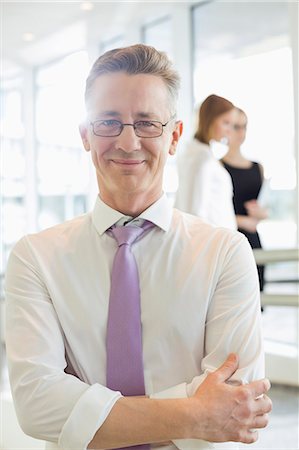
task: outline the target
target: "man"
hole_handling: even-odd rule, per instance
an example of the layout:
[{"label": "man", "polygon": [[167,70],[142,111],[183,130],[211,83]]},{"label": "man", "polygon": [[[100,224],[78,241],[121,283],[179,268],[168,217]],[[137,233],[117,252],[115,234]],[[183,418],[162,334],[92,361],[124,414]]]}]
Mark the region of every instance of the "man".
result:
[{"label": "man", "polygon": [[[174,155],[182,130],[182,123],[175,118],[175,106],[179,80],[167,57],[150,47],[138,45],[105,53],[96,61],[87,80],[86,91],[87,119],[80,129],[85,150],[90,152],[96,171],[99,193],[93,212],[23,239],[15,247],[10,258],[6,277],[7,299],[7,350],[12,390],[19,422],[26,433],[49,442],[48,448],[77,449],[123,448],[141,444],[170,449],[211,449],[211,442],[239,441],[250,443],[257,439],[257,429],[265,427],[272,403],[265,394],[269,387],[268,380],[253,381],[263,376],[263,358],[261,344],[258,285],[255,264],[246,239],[237,232],[213,227],[194,217],[172,209],[162,191],[163,171],[168,154]],[[118,235],[129,230],[140,233],[134,243],[119,239]]]}]

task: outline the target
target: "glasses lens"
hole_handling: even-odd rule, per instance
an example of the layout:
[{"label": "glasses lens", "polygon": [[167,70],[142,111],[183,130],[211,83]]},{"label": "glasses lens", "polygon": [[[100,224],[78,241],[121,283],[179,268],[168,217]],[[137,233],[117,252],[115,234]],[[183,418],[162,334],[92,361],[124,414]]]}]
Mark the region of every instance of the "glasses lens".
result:
[{"label": "glasses lens", "polygon": [[135,132],[138,137],[158,137],[162,134],[163,128],[163,124],[157,121],[137,121],[139,122],[135,122]]},{"label": "glasses lens", "polygon": [[122,123],[116,120],[104,120],[102,121],[95,121],[93,124],[94,133],[99,136],[110,137],[116,136],[121,133],[122,127]]}]

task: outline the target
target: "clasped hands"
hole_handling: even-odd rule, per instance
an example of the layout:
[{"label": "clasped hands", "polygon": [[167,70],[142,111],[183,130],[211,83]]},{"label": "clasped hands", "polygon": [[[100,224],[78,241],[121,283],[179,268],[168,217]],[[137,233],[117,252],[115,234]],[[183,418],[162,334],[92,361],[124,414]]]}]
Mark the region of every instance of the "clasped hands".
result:
[{"label": "clasped hands", "polygon": [[191,433],[193,437],[213,442],[218,442],[233,441],[247,443],[254,443],[258,438],[258,434],[257,429],[266,427],[268,423],[268,414],[272,408],[272,403],[270,399],[266,394],[270,387],[270,382],[266,379],[255,381],[245,385],[235,386],[228,383],[229,378],[234,374],[238,367],[238,360],[237,355],[231,353],[221,367],[214,372],[209,374],[197,390],[195,394],[190,400],[193,405],[194,432]]},{"label": "clasped hands", "polygon": [[[188,398],[185,404],[185,429],[184,439],[199,439],[212,442],[228,442],[230,441],[241,442],[248,444],[253,443],[258,440],[258,429],[266,427],[268,423],[268,414],[272,408],[272,403],[270,399],[266,394],[270,387],[270,382],[266,379],[255,381],[245,385],[238,385],[230,384],[229,380],[238,368],[238,358],[236,354],[230,354],[224,363],[214,372],[209,374],[199,387],[193,397]],[[152,447],[158,447],[171,444],[171,441],[157,443]]]},{"label": "clasped hands", "polygon": [[244,203],[244,206],[247,212],[247,215],[236,215],[237,220],[238,228],[252,233],[256,232],[257,226],[260,221],[268,217],[268,213],[266,209],[260,206],[257,200],[251,200]]}]

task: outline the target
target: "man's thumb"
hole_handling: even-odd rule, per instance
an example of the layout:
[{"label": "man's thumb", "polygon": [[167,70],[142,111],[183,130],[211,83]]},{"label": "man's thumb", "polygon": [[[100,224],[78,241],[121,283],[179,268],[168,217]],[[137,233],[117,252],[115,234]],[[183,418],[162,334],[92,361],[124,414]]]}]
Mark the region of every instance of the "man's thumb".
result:
[{"label": "man's thumb", "polygon": [[235,353],[231,353],[224,362],[215,372],[220,382],[223,382],[229,379],[234,373],[237,369],[239,364],[238,357]]}]

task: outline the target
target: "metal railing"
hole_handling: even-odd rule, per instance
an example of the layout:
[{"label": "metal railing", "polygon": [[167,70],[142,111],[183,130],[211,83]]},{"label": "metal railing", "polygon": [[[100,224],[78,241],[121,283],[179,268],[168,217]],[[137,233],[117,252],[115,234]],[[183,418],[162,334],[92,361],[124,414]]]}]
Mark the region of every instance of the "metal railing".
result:
[{"label": "metal railing", "polygon": [[[275,263],[288,262],[295,262],[299,260],[299,249],[294,248],[292,249],[266,250],[260,249],[254,249],[253,251],[256,263],[260,265],[266,265]],[[275,293],[274,294],[262,292],[261,297],[261,302],[263,306],[267,305],[278,306],[292,306],[299,307],[299,299],[298,294],[278,293],[280,294]]]},{"label": "metal railing", "polygon": [[280,262],[297,261],[299,260],[299,249],[296,248],[292,249],[286,249],[272,250],[254,249],[253,251],[256,263],[259,264],[264,264]]}]

